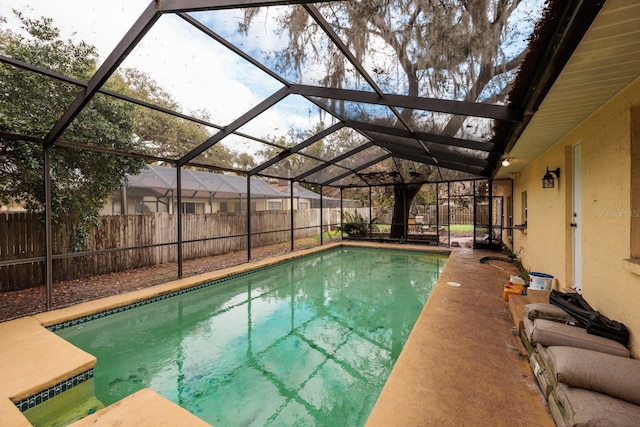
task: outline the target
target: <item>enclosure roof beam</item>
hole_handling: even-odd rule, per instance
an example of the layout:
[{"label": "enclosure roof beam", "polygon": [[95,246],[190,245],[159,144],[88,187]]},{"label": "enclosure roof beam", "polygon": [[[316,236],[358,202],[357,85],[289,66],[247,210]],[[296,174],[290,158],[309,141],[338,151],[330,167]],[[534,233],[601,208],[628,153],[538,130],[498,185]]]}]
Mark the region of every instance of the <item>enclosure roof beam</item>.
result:
[{"label": "enclosure roof beam", "polygon": [[322,139],[345,126],[341,121],[302,142],[294,146],[283,151],[273,158],[254,168],[247,173],[250,175],[254,175],[259,173],[267,168],[297,152]]},{"label": "enclosure roof beam", "polygon": [[[128,102],[173,116],[206,126],[221,130],[224,128],[217,124],[206,121],[197,117],[191,116],[160,106],[119,93],[108,89],[100,88],[97,92],[105,95]],[[87,83],[83,81],[40,67],[12,58],[0,54],[0,61],[24,69],[62,81],[84,87],[86,90]],[[234,134],[249,139],[268,145],[278,146],[269,141],[239,132],[234,132]]]},{"label": "enclosure roof beam", "polygon": [[178,13],[177,15],[195,27],[202,32],[239,56],[243,59],[278,81],[284,85],[288,85],[288,82],[276,73],[243,51],[239,49],[225,38],[221,36],[193,17],[186,13]]},{"label": "enclosure roof beam", "polygon": [[436,144],[466,148],[485,152],[494,153],[498,151],[494,144],[486,142],[479,142],[441,135],[418,131],[412,132],[404,129],[354,121],[345,121],[346,126],[362,131],[371,139],[376,139],[367,134],[367,131],[391,135],[420,140]]},{"label": "enclosure roof beam", "polygon": [[7,132],[0,131],[0,140],[2,139],[19,142],[29,142],[33,143],[42,144],[43,140],[41,137],[37,137],[15,134]]},{"label": "enclosure roof beam", "polygon": [[297,4],[316,3],[331,2],[337,0],[155,0],[151,3],[158,3],[159,10],[164,13],[171,12],[206,11],[208,10],[253,8],[258,7]]},{"label": "enclosure roof beam", "polygon": [[289,93],[288,87],[283,87],[257,105],[207,140],[195,148],[178,160],[178,165],[183,166],[184,165],[217,143],[225,137],[232,133],[286,97]]},{"label": "enclosure roof beam", "polygon": [[59,73],[46,68],[40,67],[34,65],[18,59],[10,57],[0,54],[0,62],[8,63],[8,64],[49,77],[81,86],[86,87],[87,85],[86,83],[77,79],[63,75]]},{"label": "enclosure roof beam", "polygon": [[92,152],[111,154],[113,155],[137,158],[153,162],[161,162],[176,165],[176,159],[173,159],[160,156],[156,156],[133,152],[113,149],[114,148],[96,146],[83,144],[70,142],[59,139],[56,143],[56,147],[62,147]]},{"label": "enclosure roof beam", "polygon": [[[319,184],[322,185],[328,185],[352,174],[358,175],[357,171],[358,172],[380,162],[381,162],[391,157],[392,156],[391,152],[376,159],[370,161],[351,170],[350,171],[332,178]],[[367,182],[364,179],[360,177],[365,183]]]},{"label": "enclosure roof beam", "polygon": [[[381,89],[363,66],[361,62],[355,57],[351,51],[331,27],[315,6],[311,5],[304,5],[303,7],[322,29],[332,42],[342,53],[354,67],[356,71],[360,74],[375,92],[378,98],[385,96]],[[407,130],[412,131],[412,130],[406,120],[398,110],[396,106],[390,105],[386,106],[391,109],[397,119]]]},{"label": "enclosure roof beam", "polygon": [[420,155],[418,156],[434,157],[437,161],[442,160],[446,160],[485,168],[489,166],[490,164],[488,160],[445,151],[437,150],[430,150],[425,152],[421,147],[413,147],[399,144],[395,142],[377,138],[375,144],[384,148],[385,148],[395,154]]},{"label": "enclosure roof beam", "polygon": [[383,93],[375,81],[369,74],[338,35],[333,30],[330,25],[321,14],[315,6],[306,4],[303,7],[322,29],[332,42],[348,60],[353,65],[356,70],[366,81],[369,85],[375,91],[378,98],[383,96]]},{"label": "enclosure roof beam", "polygon": [[518,122],[523,120],[523,115],[512,107],[499,105],[432,98],[390,94],[384,94],[378,95],[377,93],[357,90],[321,87],[299,84],[291,84],[291,92],[297,94],[332,99],[402,108],[431,111],[458,115],[479,117],[512,122]]},{"label": "enclosure roof beam", "polygon": [[393,156],[396,158],[413,161],[457,171],[488,178],[489,174],[486,172],[485,168],[477,167],[460,163],[443,160],[442,161],[429,156],[423,156],[400,153]]},{"label": "enclosure roof beam", "polygon": [[[85,151],[110,154],[115,155],[142,159],[154,162],[162,162],[170,164],[175,164],[177,160],[164,157],[150,155],[127,151],[119,150],[107,147],[93,146],[84,144],[74,143],[62,140],[58,140],[55,145],[58,147],[62,147]],[[0,132],[0,139],[9,140],[19,142],[25,142],[42,144],[44,140],[40,137],[27,136],[4,132]]]},{"label": "enclosure roof beam", "polygon": [[[187,115],[179,112],[125,95],[108,89],[100,88],[97,92],[102,94],[160,112],[219,130],[223,130],[223,126],[192,116]],[[86,82],[43,68],[12,58],[0,54],[0,62],[4,62],[27,70],[86,88],[87,84]],[[268,145],[280,148],[284,148],[270,141],[240,132],[233,132],[233,134]],[[170,161],[175,163],[176,159]]]},{"label": "enclosure roof beam", "polygon": [[[213,171],[216,171],[213,173],[222,172],[228,172],[237,174],[241,172],[237,169],[212,165],[203,163],[195,162],[189,162],[188,166],[193,167],[205,169]],[[177,163],[174,159],[174,163],[176,163],[177,165]]]},{"label": "enclosure roof beam", "polygon": [[90,79],[85,89],[79,93],[75,99],[59,120],[54,125],[45,137],[44,145],[48,147],[53,145],[83,108],[93,97],[104,83],[108,79],[140,41],[153,26],[161,16],[156,7],[156,2],[152,1],[118,44]]},{"label": "enclosure roof beam", "polygon": [[[286,86],[290,86],[289,82],[278,74],[240,49],[196,19],[186,13],[178,13],[179,16],[205,34],[224,46],[249,63],[261,70],[274,79]],[[326,109],[318,100],[311,97],[305,97],[307,100],[326,112],[342,121],[344,119],[338,116],[333,112]],[[260,142],[269,144],[269,142],[253,137],[250,137],[237,133],[236,134],[253,139]]]},{"label": "enclosure roof beam", "polygon": [[[404,179],[404,177],[400,171],[400,168],[397,161],[399,158],[394,156],[393,158],[392,156],[392,161],[395,167],[395,172],[398,174],[402,185],[405,185],[406,183]],[[435,160],[431,157],[429,158],[433,161]]]},{"label": "enclosure roof beam", "polygon": [[[333,159],[328,161],[321,165],[315,167],[295,177],[297,181],[304,180],[308,176],[312,175],[329,166],[337,163],[358,153],[374,145],[373,142],[368,142],[345,153]],[[349,169],[350,168],[342,167],[345,169]]]}]

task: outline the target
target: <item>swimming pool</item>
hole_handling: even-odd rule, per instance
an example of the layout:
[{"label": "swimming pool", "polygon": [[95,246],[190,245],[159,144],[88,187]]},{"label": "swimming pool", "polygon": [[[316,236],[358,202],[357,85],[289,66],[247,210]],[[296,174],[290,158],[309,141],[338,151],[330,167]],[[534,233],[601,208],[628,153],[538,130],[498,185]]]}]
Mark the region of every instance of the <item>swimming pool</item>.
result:
[{"label": "swimming pool", "polygon": [[96,395],[106,406],[144,387],[149,387],[213,425],[363,425],[446,261],[446,256],[409,251],[370,250],[361,248],[340,248],[265,268],[177,296],[60,330],[59,335],[98,358],[94,373]]}]

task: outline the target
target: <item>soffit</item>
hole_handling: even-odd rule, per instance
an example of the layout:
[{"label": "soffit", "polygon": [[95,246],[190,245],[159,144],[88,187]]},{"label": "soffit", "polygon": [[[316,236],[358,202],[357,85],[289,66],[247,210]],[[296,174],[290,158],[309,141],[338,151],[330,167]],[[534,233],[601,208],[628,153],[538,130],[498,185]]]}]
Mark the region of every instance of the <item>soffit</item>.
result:
[{"label": "soffit", "polygon": [[495,178],[503,178],[521,170],[570,132],[640,75],[640,2],[633,0],[608,0],[593,23],[526,128],[510,152],[505,154],[514,160],[509,167],[501,167]]}]

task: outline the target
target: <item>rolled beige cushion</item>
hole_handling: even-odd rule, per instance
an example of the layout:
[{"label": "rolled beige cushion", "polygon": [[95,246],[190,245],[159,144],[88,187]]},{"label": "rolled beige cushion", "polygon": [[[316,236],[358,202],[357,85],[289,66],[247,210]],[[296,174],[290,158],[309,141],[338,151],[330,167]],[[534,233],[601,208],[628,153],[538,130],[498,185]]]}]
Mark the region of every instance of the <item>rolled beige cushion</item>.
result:
[{"label": "rolled beige cushion", "polygon": [[545,361],[555,375],[557,382],[573,387],[594,391],[633,403],[640,406],[640,361],[626,357],[621,357],[585,349],[570,347],[560,347],[553,346],[546,348]]},{"label": "rolled beige cushion", "polygon": [[560,426],[598,426],[637,427],[640,423],[640,406],[596,392],[575,388],[560,384],[549,397],[550,409],[555,422]]},{"label": "rolled beige cushion", "polygon": [[548,303],[534,303],[532,304],[527,304],[524,308],[526,317],[532,320],[538,319],[545,319],[574,325],[578,323],[575,317],[565,311],[561,308]]},{"label": "rolled beige cushion", "polygon": [[552,346],[567,346],[587,349],[615,355],[622,357],[630,357],[630,351],[622,344],[610,339],[594,335],[588,334],[584,328],[569,325],[544,319],[538,319],[532,320],[525,317],[523,321],[525,332],[532,345],[539,343],[545,347]]},{"label": "rolled beige cushion", "polygon": [[567,416],[566,412],[560,403],[558,402],[554,392],[549,394],[547,399],[550,413],[557,427],[568,427],[567,420]]},{"label": "rolled beige cushion", "polygon": [[557,384],[555,380],[555,375],[551,375],[551,369],[546,366],[541,357],[536,351],[530,355],[529,362],[535,377],[542,393],[546,397],[554,389]]},{"label": "rolled beige cushion", "polygon": [[535,352],[530,356],[530,364],[542,392],[546,397],[550,391],[556,388],[557,384],[557,377],[553,366],[549,365],[549,357],[545,347],[540,344],[537,344]]}]

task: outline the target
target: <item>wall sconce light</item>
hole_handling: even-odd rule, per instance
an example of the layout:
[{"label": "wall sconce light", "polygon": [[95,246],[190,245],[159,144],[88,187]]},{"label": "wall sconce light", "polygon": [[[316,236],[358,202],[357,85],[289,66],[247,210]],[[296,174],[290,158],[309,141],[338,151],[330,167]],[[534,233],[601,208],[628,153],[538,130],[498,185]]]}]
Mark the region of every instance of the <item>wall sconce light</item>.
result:
[{"label": "wall sconce light", "polygon": [[560,173],[560,169],[558,168],[555,169],[550,171],[548,167],[545,175],[543,176],[542,181],[542,187],[545,188],[554,188],[555,185],[554,180],[554,176],[555,174],[555,179],[559,179]]},{"label": "wall sconce light", "polygon": [[504,167],[508,167],[511,163],[512,159],[509,157],[507,157],[502,160],[502,166]]}]

